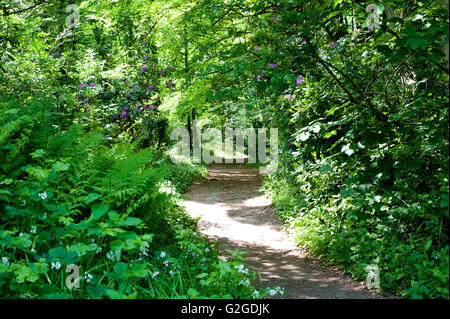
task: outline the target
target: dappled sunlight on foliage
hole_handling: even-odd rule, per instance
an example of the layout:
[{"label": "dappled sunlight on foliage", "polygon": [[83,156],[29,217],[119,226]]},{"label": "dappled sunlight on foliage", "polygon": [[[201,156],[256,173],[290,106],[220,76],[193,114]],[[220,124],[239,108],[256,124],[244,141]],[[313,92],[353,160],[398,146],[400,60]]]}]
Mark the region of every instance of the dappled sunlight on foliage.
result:
[{"label": "dappled sunlight on foliage", "polygon": [[[216,128],[223,133],[226,127],[278,129],[278,160],[275,171],[266,177],[262,190],[271,197],[274,207],[297,244],[328,263],[340,267],[357,281],[365,281],[367,265],[376,265],[380,271],[380,290],[409,298],[448,298],[449,272],[449,34],[448,1],[378,1],[236,0],[114,1],[74,0],[71,7],[60,1],[6,0],[0,6],[0,298],[262,298],[279,288],[258,289],[252,286],[258,274],[243,270],[243,260],[239,254],[229,262],[221,260],[218,246],[196,231],[196,221],[182,209],[182,193],[199,178],[208,175],[204,162],[193,164],[192,156],[170,160],[174,152],[170,132],[176,128],[186,128],[190,135],[189,156],[195,153],[194,121],[201,129]],[[81,289],[68,289],[65,283],[67,265],[78,264],[81,272]],[[222,157],[225,149],[216,140],[204,141],[199,150],[211,150]]]}]

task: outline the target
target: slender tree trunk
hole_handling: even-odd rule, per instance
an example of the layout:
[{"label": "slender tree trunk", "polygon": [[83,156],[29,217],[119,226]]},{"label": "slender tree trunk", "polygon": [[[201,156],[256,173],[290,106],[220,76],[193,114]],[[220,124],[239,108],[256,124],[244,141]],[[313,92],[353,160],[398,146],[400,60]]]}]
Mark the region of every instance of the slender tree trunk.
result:
[{"label": "slender tree trunk", "polygon": [[[189,57],[188,46],[187,27],[185,22],[184,24],[184,61],[185,83],[185,90],[187,91],[189,88],[190,81],[189,72]],[[190,147],[191,153],[193,150],[194,136],[193,131],[193,127],[195,119],[195,112],[193,107],[192,110],[192,114],[187,113],[187,123],[189,134],[190,143]]]}]

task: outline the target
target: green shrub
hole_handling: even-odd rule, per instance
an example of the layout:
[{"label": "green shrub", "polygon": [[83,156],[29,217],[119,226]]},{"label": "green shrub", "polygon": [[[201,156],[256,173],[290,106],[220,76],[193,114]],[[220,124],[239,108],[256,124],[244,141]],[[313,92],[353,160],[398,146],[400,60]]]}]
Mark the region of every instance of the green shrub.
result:
[{"label": "green shrub", "polygon": [[[0,105],[1,130],[0,135],[0,150],[3,160],[0,169],[0,207],[2,222],[0,228],[0,296],[10,298],[170,298],[180,297],[201,298],[236,298],[251,297],[255,292],[262,296],[268,291],[254,289],[250,284],[255,274],[243,270],[240,255],[228,262],[219,259],[218,249],[195,231],[196,222],[185,213],[179,204],[179,191],[184,190],[194,179],[204,175],[205,167],[188,164],[173,164],[163,152],[152,149],[137,150],[133,145],[114,145],[100,132],[86,132],[79,126],[72,126],[64,130],[51,124],[54,120],[42,105],[36,107],[31,104],[12,110],[7,102]],[[75,263],[81,271],[80,289],[69,289],[65,284],[67,276],[66,267]]]}]

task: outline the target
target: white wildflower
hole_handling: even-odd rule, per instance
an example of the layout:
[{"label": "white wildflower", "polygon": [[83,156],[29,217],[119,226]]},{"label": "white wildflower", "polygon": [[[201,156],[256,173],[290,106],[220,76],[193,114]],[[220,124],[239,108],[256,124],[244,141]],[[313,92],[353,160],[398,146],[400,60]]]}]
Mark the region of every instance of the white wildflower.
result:
[{"label": "white wildflower", "polygon": [[43,200],[44,200],[48,197],[47,192],[43,192],[45,193],[39,193],[38,196]]},{"label": "white wildflower", "polygon": [[246,268],[245,267],[243,264],[242,264],[235,266],[235,267],[239,273],[247,274],[248,273],[248,269]]},{"label": "white wildflower", "polygon": [[165,252],[163,250],[160,254],[160,258],[165,258],[167,256]]},{"label": "white wildflower", "polygon": [[268,295],[275,296],[277,294],[277,290],[273,289],[270,289],[268,293],[270,294]]},{"label": "white wildflower", "polygon": [[115,261],[115,255],[113,251],[112,250],[108,252],[106,256],[109,260],[114,261]]},{"label": "white wildflower", "polygon": [[245,279],[247,280],[243,280],[239,282],[239,284],[244,286],[248,287],[250,286],[250,282],[249,279]]},{"label": "white wildflower", "polygon": [[141,254],[145,256],[148,256],[148,251],[147,253],[148,249],[149,248],[143,247],[141,247],[140,250]]},{"label": "white wildflower", "polygon": [[36,234],[37,228],[36,226],[32,226],[30,232],[30,233],[35,234]]},{"label": "white wildflower", "polygon": [[169,270],[169,274],[172,276],[173,276],[175,272],[171,270],[170,272]]},{"label": "white wildflower", "polygon": [[1,262],[2,260],[2,264],[9,265],[9,262],[7,257],[2,257]]},{"label": "white wildflower", "polygon": [[93,278],[94,278],[92,274],[87,273],[83,278],[89,283],[91,282]]},{"label": "white wildflower", "polygon": [[159,275],[159,272],[157,271],[155,272],[153,272],[152,277],[153,278],[154,278]]},{"label": "white wildflower", "polygon": [[54,269],[59,270],[61,268],[61,264],[57,261],[58,262],[52,262],[51,264],[51,268]]}]

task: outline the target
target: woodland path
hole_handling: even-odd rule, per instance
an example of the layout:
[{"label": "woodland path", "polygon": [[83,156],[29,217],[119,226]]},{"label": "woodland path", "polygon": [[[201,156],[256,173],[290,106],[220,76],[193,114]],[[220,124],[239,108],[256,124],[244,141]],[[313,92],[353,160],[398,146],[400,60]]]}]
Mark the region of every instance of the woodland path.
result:
[{"label": "woodland path", "polygon": [[247,267],[260,273],[261,281],[254,284],[260,287],[269,287],[279,286],[285,289],[284,298],[350,298],[354,299],[381,298],[365,289],[364,285],[353,282],[335,270],[321,266],[320,262],[299,249],[290,237],[283,229],[270,205],[270,201],[259,192],[264,175],[259,174],[259,169],[250,169],[241,164],[211,164],[208,169],[210,175],[206,178],[198,181],[188,189],[184,204],[189,214],[194,217],[201,217],[198,226],[198,230],[212,239],[217,239],[221,245],[221,252],[225,257],[227,250],[239,250],[248,252],[244,256]]}]

